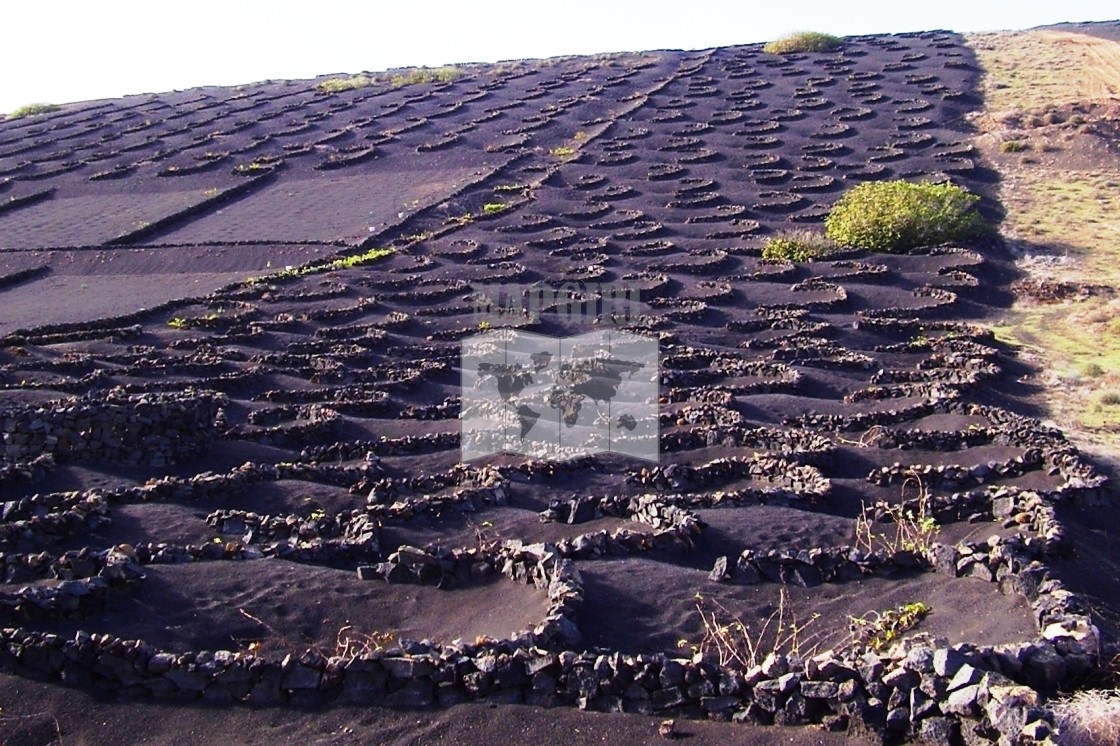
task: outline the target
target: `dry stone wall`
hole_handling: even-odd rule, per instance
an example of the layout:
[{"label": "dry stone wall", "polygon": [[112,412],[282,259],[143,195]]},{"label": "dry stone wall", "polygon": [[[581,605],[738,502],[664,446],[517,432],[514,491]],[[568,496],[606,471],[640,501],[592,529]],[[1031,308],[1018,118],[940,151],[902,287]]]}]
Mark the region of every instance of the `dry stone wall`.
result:
[{"label": "dry stone wall", "polygon": [[133,395],[115,389],[102,394],[51,402],[47,404],[0,408],[0,430],[2,434],[3,460],[8,463],[28,463],[49,454],[56,462],[88,462],[159,467],[194,458],[205,450],[216,435],[215,419],[225,399],[212,392],[194,392]]}]

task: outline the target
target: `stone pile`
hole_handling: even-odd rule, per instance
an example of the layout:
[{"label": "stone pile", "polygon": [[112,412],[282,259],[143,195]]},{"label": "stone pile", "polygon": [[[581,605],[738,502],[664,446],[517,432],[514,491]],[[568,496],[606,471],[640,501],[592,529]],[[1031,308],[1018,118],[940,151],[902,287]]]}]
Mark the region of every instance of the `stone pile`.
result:
[{"label": "stone pile", "polygon": [[[644,468],[628,476],[627,484],[640,487],[653,487],[659,490],[689,490],[683,501],[694,507],[711,507],[725,500],[736,502],[765,502],[784,498],[791,502],[813,502],[825,498],[831,489],[831,483],[813,466],[794,463],[775,455],[759,455],[752,458],[729,458],[717,459],[698,467],[685,464],[673,464],[663,467]],[[763,487],[748,487],[721,492],[713,488],[739,480],[750,480],[764,483]],[[668,496],[661,497],[671,502]]]}]

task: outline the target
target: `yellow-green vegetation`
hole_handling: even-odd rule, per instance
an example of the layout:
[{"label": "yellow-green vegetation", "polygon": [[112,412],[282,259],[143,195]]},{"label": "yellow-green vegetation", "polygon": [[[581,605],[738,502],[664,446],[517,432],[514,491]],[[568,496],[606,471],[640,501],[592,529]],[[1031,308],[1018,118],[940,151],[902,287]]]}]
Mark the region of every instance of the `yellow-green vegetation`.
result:
[{"label": "yellow-green vegetation", "polygon": [[340,258],[323,263],[314,263],[296,267],[288,267],[278,272],[269,275],[249,278],[247,282],[251,284],[276,280],[305,276],[360,266],[377,260],[394,253],[394,249],[384,248],[374,248],[360,254]]},{"label": "yellow-green vegetation", "polygon": [[452,82],[462,76],[462,71],[453,65],[436,68],[421,67],[406,69],[380,75],[361,74],[330,78],[319,83],[317,87],[326,93],[337,93],[382,84],[397,88],[411,85]]},{"label": "yellow-green vegetation", "polygon": [[588,130],[577,130],[564,144],[553,147],[549,152],[554,158],[565,161],[573,160],[578,157],[580,150],[583,146],[604,131],[608,124],[599,124]]},{"label": "yellow-green vegetation", "polygon": [[992,327],[997,339],[1040,359],[1039,364],[1045,366],[1045,382],[1052,386],[1050,402],[1053,411],[1065,427],[1073,426],[1094,431],[1094,440],[1104,443],[1119,443],[1115,431],[1120,419],[1120,402],[1114,393],[1120,390],[1120,302],[1114,299],[1092,298],[1086,300],[1043,305],[1019,304],[1004,324]]},{"label": "yellow-green vegetation", "polygon": [[860,183],[841,197],[834,205],[826,218],[826,236],[841,246],[893,253],[902,253],[915,248],[971,239],[985,234],[990,230],[975,208],[979,197],[961,187],[948,183],[914,183],[901,180]]},{"label": "yellow-green vegetation", "polygon": [[30,116],[35,116],[59,111],[61,107],[57,105],[48,103],[31,103],[18,108],[10,113],[9,112],[8,118],[12,119]]},{"label": "yellow-green vegetation", "polygon": [[1082,34],[1050,30],[1030,30],[1026,31],[968,35],[967,41],[976,52],[979,63],[985,72],[984,93],[986,110],[993,112],[1040,107],[1051,103],[1106,97],[1115,83],[1108,67],[1115,65],[1117,46],[1115,42]]},{"label": "yellow-green vegetation", "polygon": [[[1120,87],[1120,43],[1087,35],[1045,29],[1010,33],[972,35],[967,38],[984,70],[983,89],[987,110],[977,121],[982,133],[977,142],[1000,152],[991,158],[1001,173],[1000,200],[1006,211],[1001,227],[1030,283],[1066,283],[1068,287],[1120,285],[1120,160],[1110,156],[1094,132],[1094,120],[1109,116]],[[1019,347],[1037,366],[1054,419],[1084,446],[1120,447],[1120,406],[1115,395],[1120,389],[1120,301],[1105,291],[1054,298],[1026,292],[995,332],[999,340]],[[1003,157],[1007,141],[1028,141],[1032,151],[1029,157]]]},{"label": "yellow-green vegetation", "polygon": [[374,248],[360,254],[334,260],[328,263],[325,268],[318,271],[327,271],[350,268],[366,264],[380,259],[393,253],[393,249],[383,248]]},{"label": "yellow-green vegetation", "polygon": [[195,327],[205,328],[211,325],[215,321],[222,317],[224,310],[220,308],[216,311],[211,311],[202,316],[191,317],[187,318],[181,317],[174,317],[167,322],[168,326],[174,329],[182,331]]},{"label": "yellow-green vegetation", "polygon": [[915,627],[927,616],[931,609],[926,603],[917,600],[882,612],[872,612],[862,617],[851,617],[850,628],[855,644],[868,647],[875,651],[885,650],[907,632]]},{"label": "yellow-green vegetation", "polygon": [[234,172],[240,174],[248,174],[259,173],[270,170],[274,164],[263,160],[255,160],[248,163],[239,164],[233,168]]},{"label": "yellow-green vegetation", "polygon": [[1000,148],[1001,152],[1006,153],[1013,153],[1025,151],[1030,149],[1030,145],[1026,142],[1022,140],[1008,140],[1001,143]]},{"label": "yellow-green vegetation", "polygon": [[826,33],[806,31],[791,34],[769,42],[763,46],[763,51],[772,54],[779,54],[799,52],[819,52],[835,50],[843,43],[839,37]]},{"label": "yellow-green vegetation", "polygon": [[463,72],[454,66],[445,66],[437,68],[418,67],[395,73],[389,78],[389,84],[393,87],[400,87],[419,84],[448,83],[460,78]]},{"label": "yellow-green vegetation", "polygon": [[804,262],[823,257],[836,250],[836,245],[824,235],[818,232],[806,229],[786,231],[768,238],[762,246],[762,258],[770,260],[783,260],[797,262]]},{"label": "yellow-green vegetation", "polygon": [[483,207],[483,213],[486,215],[494,215],[507,209],[508,205],[501,203],[486,203]]},{"label": "yellow-green vegetation", "polygon": [[1005,191],[1004,205],[1009,209],[1003,225],[1005,233],[1013,240],[1034,245],[1075,261],[1062,261],[1047,274],[1053,279],[1074,279],[1082,275],[1097,282],[1108,282],[1120,279],[1120,242],[1120,172],[1096,171],[1073,171],[1057,173],[1039,169],[1029,169],[1017,174],[1014,195]]},{"label": "yellow-green vegetation", "polygon": [[330,78],[319,83],[317,87],[321,90],[328,93],[336,93],[368,87],[378,84],[377,78],[369,75],[360,74],[351,76]]}]

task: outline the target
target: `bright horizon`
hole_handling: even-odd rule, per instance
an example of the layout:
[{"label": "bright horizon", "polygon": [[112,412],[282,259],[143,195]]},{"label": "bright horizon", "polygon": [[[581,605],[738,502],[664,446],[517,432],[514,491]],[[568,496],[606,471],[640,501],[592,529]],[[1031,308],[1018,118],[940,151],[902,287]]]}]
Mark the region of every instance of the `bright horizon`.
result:
[{"label": "bright horizon", "polygon": [[391,68],[660,49],[698,49],[761,42],[800,29],[847,35],[947,29],[962,32],[1020,29],[1061,22],[1115,20],[1118,12],[1113,2],[1074,0],[1037,7],[958,0],[929,3],[850,3],[826,2],[768,3],[759,8],[743,2],[620,2],[573,0],[562,3],[491,0],[475,5],[439,0],[415,0],[390,4],[352,0],[252,2],[201,0],[183,6],[124,0],[99,2],[59,1],[8,5],[0,38],[0,114],[32,102],[67,103],[213,85],[229,86],[269,79],[305,79],[327,74],[385,70]]}]

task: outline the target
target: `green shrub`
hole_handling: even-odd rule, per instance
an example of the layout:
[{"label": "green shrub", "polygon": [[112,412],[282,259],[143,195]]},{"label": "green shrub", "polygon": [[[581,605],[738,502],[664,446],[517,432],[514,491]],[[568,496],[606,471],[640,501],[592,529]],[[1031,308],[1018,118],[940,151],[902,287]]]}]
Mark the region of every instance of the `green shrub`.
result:
[{"label": "green shrub", "polygon": [[763,51],[772,54],[779,54],[797,52],[820,52],[833,50],[839,47],[842,42],[841,38],[829,34],[817,32],[798,32],[772,41],[763,46]]},{"label": "green shrub", "polygon": [[903,253],[914,248],[964,240],[987,234],[990,229],[975,209],[979,197],[962,188],[949,183],[911,182],[896,180],[862,183],[847,192],[834,204],[826,218],[826,235],[841,246],[882,252]]},{"label": "green shrub", "polygon": [[13,111],[8,115],[11,119],[23,117],[41,115],[58,111],[62,108],[56,104],[42,103],[32,103],[21,107]]},{"label": "green shrub", "polygon": [[317,87],[321,90],[328,93],[337,93],[372,86],[377,82],[375,78],[367,75],[362,74],[346,77],[342,77],[330,78],[319,83]]},{"label": "green shrub", "polygon": [[331,78],[320,82],[316,87],[328,93],[335,93],[367,87],[379,84],[386,84],[395,88],[418,84],[449,83],[462,76],[462,71],[453,65],[437,68],[429,68],[425,67],[402,69],[388,76],[373,76],[365,74]]},{"label": "green shrub", "polygon": [[809,230],[795,230],[780,233],[767,239],[762,248],[762,258],[770,260],[783,260],[797,262],[804,262],[825,256],[836,249],[836,245],[823,234]]},{"label": "green shrub", "polygon": [[462,76],[462,72],[452,65],[434,69],[425,67],[415,68],[395,74],[390,79],[390,85],[394,87],[401,87],[409,85],[437,83],[449,83]]},{"label": "green shrub", "polygon": [[1021,140],[1009,140],[1001,143],[1000,147],[1000,151],[1004,153],[1015,153],[1024,151],[1029,149],[1029,144]]}]

